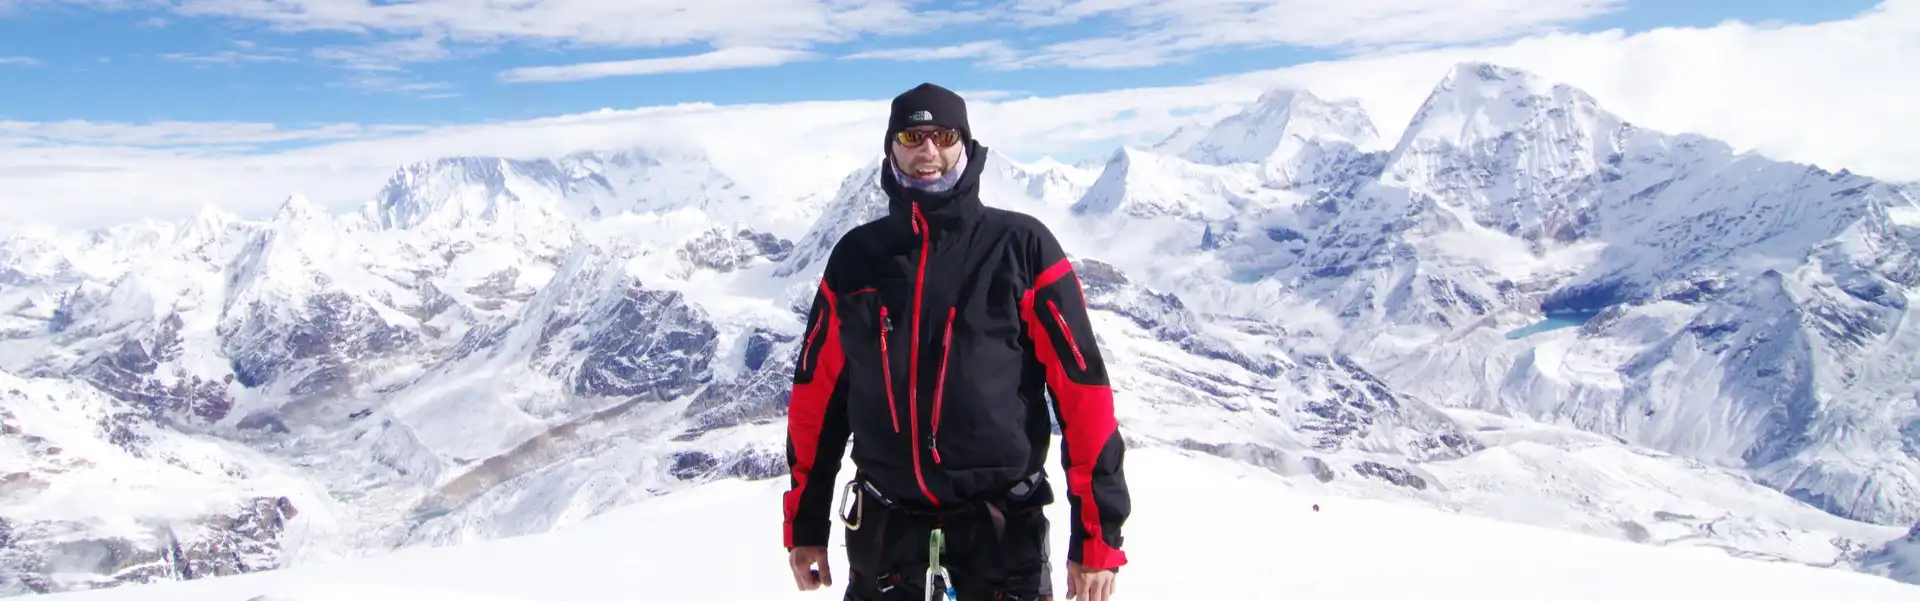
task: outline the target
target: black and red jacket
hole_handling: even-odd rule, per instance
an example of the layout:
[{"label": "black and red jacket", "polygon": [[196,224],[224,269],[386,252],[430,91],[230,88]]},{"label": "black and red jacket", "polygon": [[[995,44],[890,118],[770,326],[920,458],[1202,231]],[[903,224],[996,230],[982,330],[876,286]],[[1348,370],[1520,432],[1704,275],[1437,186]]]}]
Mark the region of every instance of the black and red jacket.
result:
[{"label": "black and red jacket", "polygon": [[1131,508],[1122,468],[1125,449],[1117,428],[1108,376],[1093,335],[1081,287],[1061,246],[1045,225],[1029,215],[984,206],[978,198],[979,175],[987,159],[986,148],[969,139],[967,167],[952,191],[937,195],[901,186],[888,168],[881,168],[881,184],[889,198],[889,215],[849,230],[831,251],[810,312],[794,374],[789,411],[788,450],[791,488],[784,497],[786,547],[827,545],[835,477],[849,436],[855,441],[852,457],[862,477],[897,500],[935,510],[1003,495],[1014,484],[1043,469],[1051,437],[1050,408],[1064,431],[1062,456],[1072,514],[1070,560],[1095,569],[1124,565],[1120,529]]}]

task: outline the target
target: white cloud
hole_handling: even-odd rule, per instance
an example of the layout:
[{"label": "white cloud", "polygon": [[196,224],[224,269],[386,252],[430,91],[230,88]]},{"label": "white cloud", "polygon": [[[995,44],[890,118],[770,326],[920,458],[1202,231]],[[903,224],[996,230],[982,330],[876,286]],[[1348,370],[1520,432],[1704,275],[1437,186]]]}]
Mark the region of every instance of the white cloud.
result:
[{"label": "white cloud", "polygon": [[647,75],[764,67],[769,67],[814,58],[813,52],[761,47],[734,47],[721,49],[697,55],[516,68],[501,72],[498,79],[512,83],[573,81],[620,76]]},{"label": "white cloud", "polygon": [[1004,66],[1024,67],[1053,66],[1105,69],[1151,66],[1187,60],[1203,52],[1285,45],[1354,50],[1479,42],[1537,33],[1615,11],[1625,0],[1459,0],[1443,3],[1420,0],[1012,0],[1007,17],[1032,28],[1106,18],[1118,24],[1120,32],[1050,44]]},{"label": "white cloud", "polygon": [[[1349,50],[1483,41],[1543,31],[1615,10],[1624,0],[1232,0],[1000,0],[965,3],[911,0],[412,0],[26,0],[35,3],[65,3],[107,8],[161,8],[179,17],[214,17],[259,22],[285,32],[334,31],[361,35],[365,43],[317,50],[319,58],[355,70],[400,70],[405,64],[471,57],[510,43],[536,48],[756,48],[797,52],[858,39],[906,38],[938,28],[991,32],[1006,22],[1027,30],[1018,37],[1028,41],[1056,26],[1094,22],[1098,34],[1018,50],[1003,39],[973,40],[937,48],[915,47],[857,53],[851,58],[907,60],[974,59],[989,69],[1060,67],[1106,69],[1151,66],[1188,60],[1212,52],[1290,45]],[[508,73],[510,81],[571,81],[576,74],[631,70],[637,73],[684,72],[670,63],[620,62],[556,70],[538,67]],[[720,60],[704,55],[692,62]]]},{"label": "white cloud", "polygon": [[[407,65],[475,57],[510,43],[539,49],[708,47],[721,49],[694,57],[516,69],[502,75],[508,81],[567,81],[597,77],[776,65],[806,58],[805,49],[875,35],[911,33],[922,19],[950,23],[942,11],[914,12],[910,5],[928,3],[924,0],[415,0],[400,2],[379,0],[0,0],[0,9],[20,4],[74,4],[106,9],[158,8],[186,18],[205,17],[253,21],[283,32],[333,31],[357,34],[365,43],[316,48],[314,57],[352,71],[404,72]],[[415,81],[405,77],[348,76],[341,84],[371,91],[415,93],[443,88],[444,83]],[[178,56],[182,60],[242,62],[245,52],[228,56]]]},{"label": "white cloud", "polygon": [[37,58],[22,56],[0,56],[0,66],[40,66],[44,63]]},{"label": "white cloud", "polygon": [[[471,0],[414,0],[410,2],[373,2],[369,0],[174,0],[170,10],[191,17],[229,17],[269,23],[281,31],[344,31],[372,37],[368,50],[329,48],[328,57],[368,66],[387,49],[411,52],[411,61],[440,60],[467,53],[429,46],[460,46],[480,48],[513,42],[558,48],[601,46],[605,48],[671,48],[675,46],[760,46],[793,50],[897,30],[915,17],[906,0],[624,0],[517,0],[513,2],[475,2]],[[410,61],[403,56],[385,61]]]},{"label": "white cloud", "polygon": [[213,65],[235,65],[243,63],[282,62],[293,62],[293,58],[285,56],[268,54],[250,53],[229,50],[208,54],[182,53],[167,53],[159,55],[161,58],[172,61]]},{"label": "white cloud", "polygon": [[31,145],[37,147],[193,147],[291,142],[360,139],[398,133],[416,133],[428,130],[426,126],[364,126],[356,124],[331,124],[301,129],[286,129],[267,123],[225,122],[158,122],[143,124],[104,123],[81,120],[51,122],[0,121],[0,149],[9,143],[19,146]]},{"label": "white cloud", "polygon": [[450,98],[461,96],[450,82],[421,80],[397,74],[366,72],[351,75],[343,80],[327,84],[331,87],[343,87],[356,89],[363,92],[395,94],[427,99]]},{"label": "white cloud", "polygon": [[398,3],[363,0],[177,0],[173,10],[186,16],[214,16],[262,21],[291,31],[322,30],[377,33],[396,36],[443,37],[456,42],[485,44],[512,41],[559,42],[570,44],[619,47],[663,47],[688,45],[797,47],[848,40],[869,32],[882,32],[911,20],[906,0],[549,0],[520,0],[509,2],[478,2],[471,0],[420,0]]},{"label": "white cloud", "polygon": [[976,58],[996,63],[1011,60],[1015,55],[1015,50],[1003,40],[986,40],[939,47],[925,47],[891,48],[863,52],[846,55],[842,59],[859,60],[928,61]]},{"label": "white cloud", "polygon": [[[1663,29],[1640,34],[1551,34],[1485,47],[1382,54],[1241,75],[1189,86],[1124,90],[1056,97],[973,97],[971,115],[975,133],[991,147],[1020,156],[1105,154],[1119,144],[1148,144],[1189,119],[1223,115],[1273,85],[1307,86],[1323,96],[1359,98],[1386,136],[1393,137],[1454,61],[1483,60],[1520,67],[1586,89],[1610,109],[1646,127],[1703,133],[1780,158],[1898,179],[1920,179],[1920,110],[1910,108],[1920,86],[1920,0],[1897,0],[1858,18],[1807,26],[1769,27],[1729,24],[1707,29]],[[0,124],[0,218],[30,218],[72,224],[99,224],[141,214],[182,218],[207,201],[256,216],[271,210],[287,193],[298,192],[341,211],[365,202],[399,163],[462,154],[521,156],[554,155],[578,149],[676,140],[708,147],[722,167],[745,179],[743,185],[770,198],[831,185],[879,151],[887,99],[869,101],[735,106],[689,105],[595,112],[516,122],[420,127],[332,126],[285,130],[257,124],[173,124],[127,125],[76,122]],[[266,153],[238,154],[221,144],[261,144],[301,142],[307,147]]]},{"label": "white cloud", "polygon": [[457,52],[447,46],[445,37],[424,35],[417,37],[393,40],[355,46],[325,46],[314,49],[313,54],[315,58],[352,70],[363,71],[403,71],[406,64],[435,62],[475,55],[477,51]]}]

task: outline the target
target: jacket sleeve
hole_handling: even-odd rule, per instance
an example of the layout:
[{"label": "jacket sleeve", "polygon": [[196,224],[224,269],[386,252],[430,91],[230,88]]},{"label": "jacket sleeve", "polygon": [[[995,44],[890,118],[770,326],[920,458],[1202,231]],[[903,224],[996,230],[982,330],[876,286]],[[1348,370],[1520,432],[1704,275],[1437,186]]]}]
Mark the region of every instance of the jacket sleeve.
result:
[{"label": "jacket sleeve", "polygon": [[1022,301],[1021,309],[1037,360],[1041,363],[1063,434],[1061,458],[1067,478],[1071,516],[1070,560],[1091,569],[1117,568],[1127,562],[1122,546],[1121,526],[1130,513],[1130,498],[1123,471],[1124,443],[1118,431],[1113,398],[1104,361],[1095,341],[1082,287],[1062,248],[1050,232],[1041,225],[1029,252],[1037,259],[1038,275]]},{"label": "jacket sleeve", "polygon": [[827,546],[829,539],[833,481],[839,469],[849,433],[845,411],[845,386],[840,382],[845,360],[839,338],[835,292],[824,275],[812,302],[799,354],[795,362],[788,408],[786,454],[790,475],[790,487],[783,496],[785,546],[789,549],[799,546]]}]

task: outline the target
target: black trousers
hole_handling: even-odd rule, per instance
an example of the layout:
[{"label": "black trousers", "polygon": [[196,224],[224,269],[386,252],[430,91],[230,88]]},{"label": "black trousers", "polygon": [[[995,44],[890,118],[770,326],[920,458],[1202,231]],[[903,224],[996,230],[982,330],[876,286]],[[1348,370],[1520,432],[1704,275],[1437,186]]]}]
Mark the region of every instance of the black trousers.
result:
[{"label": "black trousers", "polygon": [[1037,477],[1025,494],[934,512],[895,506],[859,484],[858,527],[845,530],[850,575],[844,600],[849,601],[925,600],[930,535],[936,526],[942,530],[946,545],[940,557],[959,601],[1052,601],[1048,521],[1042,510],[1053,498],[1047,480]]}]

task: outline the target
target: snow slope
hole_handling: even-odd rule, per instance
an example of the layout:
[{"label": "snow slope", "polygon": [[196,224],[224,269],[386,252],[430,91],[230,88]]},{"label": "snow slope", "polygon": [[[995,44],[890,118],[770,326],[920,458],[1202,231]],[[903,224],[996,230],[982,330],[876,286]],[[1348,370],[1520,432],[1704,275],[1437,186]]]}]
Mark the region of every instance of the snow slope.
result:
[{"label": "snow slope", "polygon": [[[1469,601],[1771,599],[1828,598],[1871,601],[1913,599],[1915,587],[1860,574],[1731,558],[1715,552],[1651,547],[1480,518],[1454,515],[1408,504],[1340,497],[1234,462],[1162,449],[1130,451],[1128,465],[1134,512],[1126,531],[1131,564],[1118,577],[1115,599],[1424,599]],[[779,482],[723,481],[619,509],[549,533],[450,548],[405,550],[381,557],[209,580],[50,596],[48,601],[535,601],[652,597],[740,600],[838,598],[839,590],[796,592],[777,539]],[[837,536],[830,562],[837,585],[845,585],[847,564]],[[1064,518],[1065,503],[1054,503],[1046,512],[1056,524]],[[1055,550],[1065,543],[1067,528],[1054,528]],[[1060,565],[1055,565],[1054,589],[1064,592]]]}]

